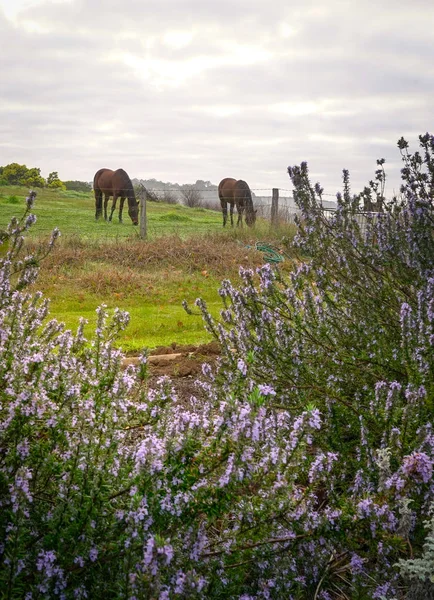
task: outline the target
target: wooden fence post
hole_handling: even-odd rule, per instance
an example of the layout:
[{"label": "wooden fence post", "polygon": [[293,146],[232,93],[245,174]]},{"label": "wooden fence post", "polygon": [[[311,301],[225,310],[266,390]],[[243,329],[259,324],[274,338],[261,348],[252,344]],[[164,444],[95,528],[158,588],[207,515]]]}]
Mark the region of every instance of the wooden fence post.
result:
[{"label": "wooden fence post", "polygon": [[278,220],[278,215],[279,193],[279,189],[277,188],[273,188],[272,191],[272,195],[271,216],[271,226],[273,227],[277,226]]},{"label": "wooden fence post", "polygon": [[146,207],[146,194],[141,194],[140,197],[140,235],[141,239],[146,239],[147,237],[147,230]]}]

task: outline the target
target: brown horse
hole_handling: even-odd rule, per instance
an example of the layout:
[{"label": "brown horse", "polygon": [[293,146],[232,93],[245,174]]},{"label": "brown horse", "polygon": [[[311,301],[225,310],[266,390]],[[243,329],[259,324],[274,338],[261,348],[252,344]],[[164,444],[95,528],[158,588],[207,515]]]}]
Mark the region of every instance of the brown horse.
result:
[{"label": "brown horse", "polygon": [[118,169],[114,171],[104,168],[97,171],[94,177],[94,188],[96,212],[95,217],[97,220],[102,214],[102,197],[104,194],[104,217],[107,222],[107,206],[110,195],[113,197],[111,212],[108,220],[111,220],[116,207],[117,198],[120,198],[119,213],[119,222],[122,222],[122,212],[125,199],[128,199],[128,213],[134,225],[138,225],[138,203],[135,197],[133,185],[129,176],[123,169]]},{"label": "brown horse", "polygon": [[249,227],[253,226],[256,220],[256,210],[254,210],[251,192],[247,183],[242,180],[236,180],[232,178],[224,178],[220,183],[218,187],[218,192],[223,214],[223,226],[225,226],[227,221],[227,204],[230,204],[230,214],[231,224],[233,227],[233,217],[234,205],[236,206],[238,214],[237,226],[242,224],[242,217],[245,210],[245,219],[246,223]]}]

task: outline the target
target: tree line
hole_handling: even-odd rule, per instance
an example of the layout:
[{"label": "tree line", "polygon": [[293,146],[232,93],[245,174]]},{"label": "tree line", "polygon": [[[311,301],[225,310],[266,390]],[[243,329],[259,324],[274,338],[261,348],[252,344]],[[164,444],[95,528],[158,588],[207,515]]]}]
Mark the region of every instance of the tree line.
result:
[{"label": "tree line", "polygon": [[87,182],[77,181],[61,181],[57,172],[51,172],[46,179],[41,175],[41,170],[36,167],[29,168],[25,165],[21,165],[17,163],[11,163],[5,166],[0,166],[0,185],[20,185],[32,188],[41,188],[46,187],[51,189],[70,190],[85,192],[90,192],[92,189],[92,184]]}]

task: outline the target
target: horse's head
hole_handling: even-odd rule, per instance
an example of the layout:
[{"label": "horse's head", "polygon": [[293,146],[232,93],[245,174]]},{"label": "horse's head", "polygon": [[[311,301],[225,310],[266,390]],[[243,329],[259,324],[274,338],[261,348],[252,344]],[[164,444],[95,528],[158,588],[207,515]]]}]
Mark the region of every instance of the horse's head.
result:
[{"label": "horse's head", "polygon": [[252,227],[253,227],[256,221],[256,217],[257,209],[256,210],[248,211],[249,210],[246,211],[245,220],[247,226]]},{"label": "horse's head", "polygon": [[133,223],[133,225],[138,225],[139,217],[139,203],[136,201],[132,202],[128,202],[128,213]]}]

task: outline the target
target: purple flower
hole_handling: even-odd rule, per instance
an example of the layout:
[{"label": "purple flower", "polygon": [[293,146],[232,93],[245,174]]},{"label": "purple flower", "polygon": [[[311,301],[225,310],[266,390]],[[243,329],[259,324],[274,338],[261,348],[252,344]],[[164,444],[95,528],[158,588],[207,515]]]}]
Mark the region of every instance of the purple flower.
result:
[{"label": "purple flower", "polygon": [[149,537],[147,542],[143,561],[146,566],[148,566],[152,563],[153,559],[154,550],[155,542],[153,537]]},{"label": "purple flower", "polygon": [[94,562],[97,560],[98,554],[98,550],[94,547],[92,547],[89,552],[89,557],[92,562]]},{"label": "purple flower", "polygon": [[314,429],[320,429],[321,427],[321,415],[319,409],[315,409],[310,412],[309,423],[310,427]]},{"label": "purple flower", "polygon": [[316,479],[320,477],[321,473],[323,474],[330,473],[333,463],[338,460],[338,456],[336,453],[328,452],[325,454],[321,453],[315,458],[310,467],[309,472],[309,482],[312,483]]},{"label": "purple flower", "polygon": [[430,457],[423,452],[415,452],[410,455],[404,457],[402,468],[402,471],[408,476],[412,476],[418,479],[422,479],[425,484],[432,480],[433,467],[433,463]]},{"label": "purple flower", "polygon": [[43,571],[47,578],[51,578],[54,574],[55,570],[54,569],[54,564],[56,560],[56,553],[53,551],[43,551],[39,553],[36,565],[38,571]]},{"label": "purple flower", "polygon": [[29,456],[30,451],[29,446],[29,442],[27,438],[24,439],[24,440],[17,445],[17,451],[19,455],[22,460],[28,456]]},{"label": "purple flower", "polygon": [[264,396],[274,396],[277,394],[276,393],[273,387],[269,385],[265,384],[259,384],[258,387],[260,393]]},{"label": "purple flower", "polygon": [[388,582],[377,586],[377,587],[374,592],[372,598],[376,600],[382,600],[382,599],[387,596],[385,595],[391,591],[391,584]]},{"label": "purple flower", "polygon": [[175,593],[179,594],[183,593],[186,576],[182,571],[178,571],[177,574],[175,584]]},{"label": "purple flower", "polygon": [[350,563],[351,569],[352,574],[359,574],[363,572],[363,560],[360,556],[355,553],[353,553],[351,557]]},{"label": "purple flower", "polygon": [[367,517],[371,515],[373,507],[373,503],[372,499],[368,498],[365,499],[360,501],[357,505],[358,512],[360,517]]},{"label": "purple flower", "polygon": [[239,359],[237,363],[237,367],[244,377],[245,376],[247,375],[247,367],[243,359]]}]

